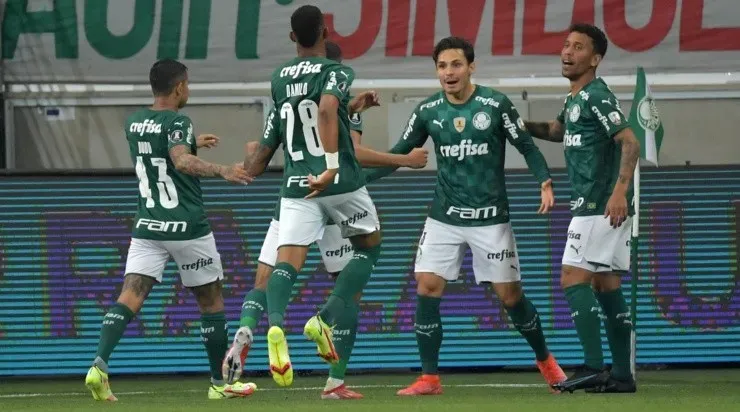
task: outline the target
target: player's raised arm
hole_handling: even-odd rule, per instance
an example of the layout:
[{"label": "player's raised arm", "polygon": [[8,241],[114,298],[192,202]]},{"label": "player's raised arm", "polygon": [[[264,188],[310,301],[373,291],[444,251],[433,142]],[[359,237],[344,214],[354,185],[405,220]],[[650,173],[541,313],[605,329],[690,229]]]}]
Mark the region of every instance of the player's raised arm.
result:
[{"label": "player's raised arm", "polygon": [[170,157],[173,164],[178,171],[194,176],[203,177],[214,177],[219,176],[230,182],[247,184],[251,182],[252,178],[247,175],[241,166],[228,166],[207,162],[201,159],[192,153],[193,140],[192,125],[189,119],[182,117],[171,125],[168,137],[168,148]]},{"label": "player's raised arm", "polygon": [[327,170],[339,169],[338,139],[339,125],[339,116],[338,112],[340,104],[344,101],[354,79],[354,72],[351,68],[344,66],[338,66],[328,71],[321,98],[319,104],[318,121],[319,135],[325,154],[327,165]]},{"label": "player's raised arm", "polygon": [[263,137],[256,148],[247,151],[243,166],[248,176],[256,177],[263,173],[280,144],[279,128],[280,124],[277,114],[277,108],[273,107],[269,114],[264,126]]},{"label": "player's raised arm", "polygon": [[525,123],[514,106],[508,98],[502,101],[501,106],[501,111],[502,119],[501,123],[502,131],[509,141],[524,157],[529,169],[540,183],[542,194],[541,205],[538,213],[547,213],[554,205],[554,195],[552,191],[552,181],[549,169],[545,159],[539,149],[534,143],[531,135],[525,126]]},{"label": "player's raised arm", "polygon": [[[420,104],[414,111],[403,129],[403,133],[400,139],[388,153],[406,155],[411,153],[416,148],[421,148],[426,141],[429,135],[421,113]],[[395,171],[399,166],[392,166],[375,169],[365,174],[367,182],[379,179],[388,175]]]}]

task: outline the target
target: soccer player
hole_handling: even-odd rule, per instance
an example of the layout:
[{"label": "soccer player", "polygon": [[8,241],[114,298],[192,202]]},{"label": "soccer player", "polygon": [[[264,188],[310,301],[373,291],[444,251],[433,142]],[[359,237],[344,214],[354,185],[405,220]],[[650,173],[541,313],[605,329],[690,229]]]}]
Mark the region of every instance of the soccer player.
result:
[{"label": "soccer player", "polygon": [[[317,344],[319,356],[331,364],[339,362],[339,356],[332,340],[332,329],[327,325],[337,325],[342,317],[352,313],[355,318],[358,309],[356,299],[366,284],[378,258],[381,244],[380,225],[375,207],[365,187],[365,179],[355,155],[349,128],[348,108],[350,88],[354,79],[354,72],[350,67],[325,58],[325,39],[328,33],[321,10],[314,6],[301,6],[291,16],[291,38],[297,45],[297,57],[275,69],[272,79],[272,95],[275,111],[272,115],[277,121],[275,126],[267,125],[265,135],[256,154],[247,163],[247,172],[251,177],[262,173],[277,147],[282,143],[285,149],[285,169],[281,197],[277,262],[269,279],[266,293],[270,328],[267,335],[270,369],[274,380],[281,386],[291,385],[293,377],[287,342],[282,328],[285,310],[290,298],[292,286],[305,261],[309,245],[322,237],[328,219],[337,222],[343,238],[349,238],[354,248],[352,258],[340,272],[331,295],[319,313],[309,319],[304,328],[304,335]],[[274,126],[279,133],[268,133]]]},{"label": "soccer player", "polygon": [[[232,345],[224,358],[223,373],[230,382],[240,378],[249,349],[253,341],[253,330],[261,319],[266,308],[266,286],[277,260],[280,212],[280,202],[278,202],[275,213],[269,227],[258,258],[257,270],[254,288],[246,295],[243,303],[239,329],[236,333]],[[328,380],[321,399],[361,399],[362,395],[347,388],[344,384],[344,378],[355,339],[357,326],[357,313],[348,310],[338,321],[333,330],[341,332],[334,336],[334,344],[340,358],[338,362],[331,366]],[[359,163],[379,166],[405,166],[416,168],[425,167],[427,156],[426,150],[418,149],[407,155],[380,153],[360,146],[362,133],[362,120],[361,113],[355,112],[349,115],[350,133],[355,146]],[[317,243],[325,267],[332,277],[336,278],[352,257],[353,246],[349,240],[342,237],[339,227],[333,221],[328,221],[322,238]],[[326,58],[342,63],[341,48],[336,43],[325,41]],[[279,136],[270,136],[279,130],[279,124],[275,115],[270,115],[264,138],[278,140]],[[257,152],[260,142],[249,142],[246,149],[248,159]],[[328,253],[341,250],[340,254]]]},{"label": "soccer player", "polygon": [[[536,309],[522,291],[517,247],[510,222],[509,207],[505,185],[504,158],[507,139],[523,155],[530,169],[540,184],[541,198],[540,213],[547,213],[554,203],[550,174],[544,158],[533,142],[512,102],[502,93],[487,87],[470,83],[475,67],[473,46],[463,38],[447,37],[436,45],[433,56],[442,90],[420,103],[409,118],[400,140],[390,151],[394,153],[407,153],[415,147],[421,147],[429,136],[433,138],[438,166],[435,194],[419,243],[415,266],[418,296],[415,320],[415,330],[422,366],[422,376],[414,383],[397,394],[409,396],[442,394],[442,388],[438,370],[439,352],[442,340],[442,324],[440,314],[440,302],[446,283],[457,280],[467,245],[472,250],[474,275],[477,283],[490,283],[506,309],[514,325],[534,350],[538,367],[548,384],[554,384],[567,378],[547,347]],[[391,169],[379,169],[372,173],[388,173]]]},{"label": "soccer player", "polygon": [[[607,50],[607,38],[599,28],[588,24],[573,24],[561,52],[562,75],[570,80],[570,91],[556,120],[542,123],[525,122],[532,135],[544,140],[563,143],[571,190],[570,206],[573,217],[569,226],[567,240],[562,259],[561,282],[584,353],[585,365],[567,380],[554,387],[559,390],[586,389],[593,392],[636,392],[636,386],[630,367],[631,315],[621,290],[621,275],[630,269],[630,233],[633,210],[632,177],[640,151],[639,145],[624,116],[617,99],[602,79],[596,77],[596,70]],[[605,328],[613,360],[611,373],[605,372],[601,342],[600,315],[599,307],[603,308]]]},{"label": "soccer player", "polygon": [[208,392],[208,399],[218,399],[248,396],[254,391],[251,385],[242,383],[226,384],[222,378],[221,363],[228,344],[228,337],[222,293],[223,269],[212,231],[204,210],[199,177],[221,177],[230,182],[246,184],[252,180],[240,166],[230,166],[208,163],[197,157],[198,147],[211,147],[218,143],[218,137],[208,134],[194,137],[192,123],[189,117],[178,112],[187,102],[189,95],[187,67],[176,60],[167,59],[156,62],[150,69],[150,83],[155,98],[152,107],[136,111],[126,121],[125,131],[137,176],[140,195],[126,264],[124,282],[120,296],[104,317],[96,357],[84,380],[95,400],[117,400],[111,391],[108,378],[108,363],[112,352],[123,335],[128,323],[138,313],[154,284],[161,282],[165,266],[171,257],[176,261],[183,285],[193,292],[201,313],[201,336],[210,362],[211,382]]}]

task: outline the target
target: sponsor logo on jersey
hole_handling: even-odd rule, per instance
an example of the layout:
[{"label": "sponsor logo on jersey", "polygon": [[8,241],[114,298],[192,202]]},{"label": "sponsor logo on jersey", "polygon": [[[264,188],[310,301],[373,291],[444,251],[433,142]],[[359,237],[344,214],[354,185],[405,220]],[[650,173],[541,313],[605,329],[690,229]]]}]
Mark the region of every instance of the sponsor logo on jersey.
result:
[{"label": "sponsor logo on jersey", "polygon": [[581,238],[581,234],[579,233],[577,233],[571,230],[569,230],[567,236],[568,239],[580,240]]},{"label": "sponsor logo on jersey", "polygon": [[466,120],[465,117],[458,117],[453,119],[453,124],[456,130],[461,134],[464,129],[466,124]]},{"label": "sponsor logo on jersey", "polygon": [[516,258],[516,252],[512,250],[504,249],[503,251],[497,252],[488,253],[487,255],[487,259],[490,260],[498,261],[502,261],[505,259],[511,259]]},{"label": "sponsor logo on jersey", "polygon": [[439,147],[440,154],[444,157],[456,158],[458,160],[462,160],[467,156],[474,156],[485,155],[489,153],[488,143],[473,144],[471,139],[465,139],[456,145],[443,145]]},{"label": "sponsor logo on jersey", "polygon": [[479,130],[487,130],[491,123],[491,117],[485,112],[480,111],[473,116],[472,121],[474,127]]},{"label": "sponsor logo on jersey", "polygon": [[269,116],[266,122],[264,131],[263,135],[263,139],[264,139],[268,138],[273,128],[273,123],[272,123],[276,114],[274,110],[272,111],[271,111]]},{"label": "sponsor logo on jersey", "polygon": [[569,115],[569,120],[573,123],[577,122],[580,116],[580,106],[576,105],[574,105],[570,108]]},{"label": "sponsor logo on jersey", "polygon": [[610,126],[607,117],[603,115],[599,109],[595,106],[591,107],[593,113],[597,116],[598,119],[602,124],[607,132],[610,131]]},{"label": "sponsor logo on jersey", "polygon": [[147,119],[142,122],[137,122],[131,123],[129,128],[129,132],[134,133],[138,133],[141,137],[145,134],[154,134],[162,132],[162,124],[158,123],[154,123],[154,120]]},{"label": "sponsor logo on jersey", "polygon": [[403,139],[404,140],[408,140],[407,139],[412,131],[413,131],[413,127],[415,122],[417,118],[417,114],[413,113],[411,117],[409,118],[407,126],[405,131],[402,137]]},{"label": "sponsor logo on jersey", "polygon": [[519,128],[521,130],[525,132],[527,131],[524,120],[520,117],[517,121],[517,125]]},{"label": "sponsor logo on jersey", "polygon": [[326,85],[326,90],[332,90],[337,87],[337,85],[336,72],[333,71],[329,73],[329,79]]},{"label": "sponsor logo on jersey", "polygon": [[519,136],[517,132],[517,126],[512,122],[510,117],[507,113],[503,113],[502,116],[504,123],[503,125],[505,129],[509,132],[511,136],[514,140],[518,138]]},{"label": "sponsor logo on jersey", "polygon": [[582,89],[579,93],[583,100],[588,101],[590,97],[589,93],[583,90]]},{"label": "sponsor logo on jersey", "polygon": [[184,233],[187,229],[187,222],[183,221],[160,221],[151,219],[141,218],[136,222],[135,226],[137,229],[142,227],[150,231],[157,232],[174,232],[172,233],[180,232]]},{"label": "sponsor logo on jersey", "polygon": [[450,206],[447,211],[446,214],[450,216],[454,215],[458,215],[460,219],[486,219],[495,217],[497,214],[497,207],[493,206],[480,208],[470,208]]},{"label": "sponsor logo on jersey", "polygon": [[474,100],[479,102],[484,105],[487,105],[498,108],[501,104],[499,102],[492,98],[487,98],[479,96],[476,96]]},{"label": "sponsor logo on jersey", "polygon": [[362,219],[366,218],[368,215],[368,211],[364,211],[355,213],[354,215],[340,222],[341,227],[342,226],[348,226],[353,224]]},{"label": "sponsor logo on jersey", "polygon": [[181,267],[182,270],[187,270],[198,271],[198,270],[208,266],[212,265],[214,262],[213,258],[209,257],[208,259],[202,258],[200,258],[194,262],[189,264],[183,264]]},{"label": "sponsor logo on jersey", "polygon": [[[289,176],[288,179],[286,186],[289,187],[293,185],[294,184],[298,184],[299,187],[309,187],[308,178],[308,176]],[[333,184],[337,184],[339,181],[339,173],[336,174]]]},{"label": "sponsor logo on jersey", "polygon": [[423,110],[427,109],[432,108],[439,105],[443,102],[443,99],[441,98],[434,101],[428,103],[422,104],[419,108],[420,111]]},{"label": "sponsor logo on jersey", "polygon": [[432,123],[439,126],[440,129],[443,129],[444,127],[444,122],[446,119],[442,118],[444,119],[438,120],[432,120]]},{"label": "sponsor logo on jersey", "polygon": [[341,258],[342,257],[346,254],[352,253],[354,249],[351,245],[343,244],[339,249],[331,250],[325,252],[325,256],[330,257],[337,257]]},{"label": "sponsor logo on jersey", "polygon": [[611,122],[612,123],[617,126],[621,125],[622,122],[620,113],[616,111],[612,111],[614,112],[609,113],[608,117]]},{"label": "sponsor logo on jersey", "polygon": [[285,67],[280,71],[280,77],[289,77],[296,78],[302,75],[311,74],[316,74],[321,72],[322,64],[312,64],[306,61],[302,61],[296,65]]},{"label": "sponsor logo on jersey", "polygon": [[578,147],[582,145],[581,138],[582,140],[582,135],[580,134],[572,134],[568,131],[565,132],[563,139],[563,145],[566,147]]}]

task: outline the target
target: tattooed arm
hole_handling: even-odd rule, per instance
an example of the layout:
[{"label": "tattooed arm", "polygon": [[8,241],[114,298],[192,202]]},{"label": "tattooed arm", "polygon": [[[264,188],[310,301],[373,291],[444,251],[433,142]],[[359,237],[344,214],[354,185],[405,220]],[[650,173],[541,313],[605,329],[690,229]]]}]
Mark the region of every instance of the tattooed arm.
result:
[{"label": "tattooed arm", "polygon": [[261,175],[265,170],[268,164],[277,148],[278,147],[260,143],[258,147],[254,148],[254,144],[250,142],[244,162],[243,167],[247,175],[251,177],[255,177]]},{"label": "tattooed arm", "polygon": [[564,134],[563,128],[563,124],[557,120],[552,120],[548,122],[537,122],[525,121],[525,126],[532,136],[539,139],[554,142],[562,142]]},{"label": "tattooed arm", "polygon": [[640,145],[633,132],[630,128],[624,128],[614,136],[614,140],[621,145],[621,161],[620,165],[619,176],[615,186],[615,191],[619,190],[626,193],[633,175],[640,153]]},{"label": "tattooed arm", "polygon": [[174,145],[169,151],[171,159],[177,170],[186,174],[199,177],[221,177],[230,182],[247,184],[253,180],[246,175],[240,164],[239,166],[228,166],[210,163],[203,160],[192,154],[189,147],[185,145]]}]

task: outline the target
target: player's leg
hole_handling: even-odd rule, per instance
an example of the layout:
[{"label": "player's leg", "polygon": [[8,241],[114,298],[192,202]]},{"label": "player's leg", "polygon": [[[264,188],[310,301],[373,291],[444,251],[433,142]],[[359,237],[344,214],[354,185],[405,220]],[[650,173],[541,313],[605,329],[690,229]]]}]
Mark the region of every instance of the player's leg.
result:
[{"label": "player's leg", "polygon": [[443,393],[438,368],[440,350],[443,337],[443,329],[440,309],[441,299],[446,283],[457,279],[465,251],[465,245],[461,228],[449,225],[427,218],[418,246],[415,267],[415,276],[417,284],[417,302],[414,322],[415,332],[422,368],[422,375],[411,385],[396,392],[402,396],[435,395]]},{"label": "player's leg", "polygon": [[208,399],[220,399],[250,395],[255,390],[252,386],[237,382],[233,384],[227,384],[222,373],[222,362],[228,346],[228,326],[225,315],[224,301],[222,291],[223,270],[220,255],[217,250],[213,233],[200,238],[184,241],[169,241],[165,243],[180,269],[181,281],[194,295],[201,314],[201,339],[205,347],[209,364],[211,385],[208,394]]},{"label": "player's leg", "polygon": [[378,259],[381,245],[380,225],[375,207],[365,187],[352,192],[316,199],[331,220],[338,223],[343,238],[349,238],[354,248],[352,258],[338,275],[335,286],[325,304],[317,315],[308,320],[304,329],[304,335],[316,342],[319,355],[329,363],[335,363],[340,360],[332,341],[332,331],[328,325],[336,325],[344,313],[356,305],[355,296],[363,290]]},{"label": "player's leg", "polygon": [[86,377],[86,383],[95,400],[107,400],[113,401],[117,398],[112,394],[108,380],[108,363],[111,355],[124,333],[129,322],[139,311],[155,283],[161,282],[163,270],[170,256],[160,243],[155,241],[134,238],[131,241],[127,257],[124,282],[121,293],[116,302],[108,311],[104,317],[95,359]]},{"label": "player's leg", "polygon": [[275,382],[281,386],[288,386],[292,384],[293,378],[293,371],[283,327],[285,312],[291,296],[292,288],[305,261],[308,251],[308,247],[323,236],[325,218],[318,203],[314,200],[285,198],[281,199],[280,224],[281,228],[278,238],[278,253],[277,262],[270,276],[267,287],[267,296],[268,318],[270,326],[267,336],[270,371]]},{"label": "player's leg", "polygon": [[564,381],[566,376],[548,349],[538,313],[536,308],[523,292],[521,282],[521,277],[518,250],[511,225],[509,222],[488,226],[463,228],[465,235],[465,240],[471,248],[473,255],[473,269],[477,283],[491,283],[498,298],[504,306],[514,326],[526,340],[535,353],[536,364],[548,384],[552,385]]},{"label": "player's leg", "polygon": [[240,327],[236,332],[231,346],[227,352],[222,365],[223,374],[227,382],[233,382],[239,379],[242,373],[250,347],[253,342],[253,330],[262,318],[267,307],[266,292],[267,284],[277,259],[279,222],[273,219],[266,234],[258,260],[255,282],[254,286],[245,296],[243,301],[240,319]]},{"label": "player's leg", "polygon": [[614,254],[611,267],[599,268],[594,276],[592,284],[604,315],[604,325],[613,361],[608,382],[602,388],[597,388],[594,392],[617,393],[631,393],[636,391],[636,384],[631,372],[630,364],[632,323],[630,310],[622,291],[621,276],[629,271],[630,265],[630,252],[631,218],[627,219],[621,227],[613,230],[619,232],[614,247]]},{"label": "player's leg", "polygon": [[[327,381],[321,397],[327,400],[358,399],[364,398],[361,394],[346,387],[344,381],[348,363],[354,346],[359,320],[359,304],[361,297],[361,292],[354,297],[354,304],[348,305],[347,309],[339,318],[333,328],[333,342],[339,358],[338,362],[331,365]],[[335,282],[341,271],[351,260],[354,248],[350,240],[342,238],[341,229],[335,224],[326,225],[323,238],[317,242],[326,269]]]},{"label": "player's leg", "polygon": [[613,239],[603,225],[608,226],[608,220],[600,216],[573,217],[568,229],[568,236],[562,260],[561,285],[564,291],[584,354],[584,365],[565,381],[553,388],[560,390],[569,391],[599,387],[603,385],[609,375],[604,370],[604,360],[601,342],[601,308],[592,287],[592,280],[595,272],[602,266],[609,267],[614,253],[608,249],[613,248]]}]

